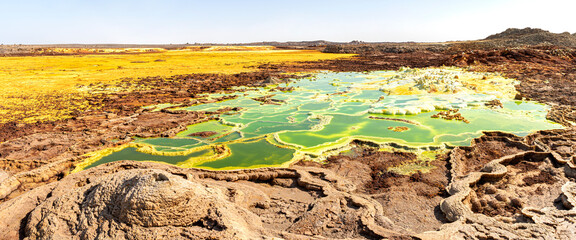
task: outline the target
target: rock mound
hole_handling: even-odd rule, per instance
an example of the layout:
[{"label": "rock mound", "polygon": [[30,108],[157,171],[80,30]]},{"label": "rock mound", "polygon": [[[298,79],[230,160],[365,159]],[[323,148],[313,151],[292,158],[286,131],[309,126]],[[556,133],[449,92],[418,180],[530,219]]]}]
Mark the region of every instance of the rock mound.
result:
[{"label": "rock mound", "polygon": [[[574,181],[575,171],[573,146],[576,146],[575,128],[540,131],[522,138],[499,132],[487,132],[483,138],[475,141],[471,147],[458,147],[451,152],[449,162],[454,167],[451,172],[452,178],[447,190],[450,196],[442,201],[440,207],[448,220],[454,222],[441,226],[440,231],[424,233],[427,238],[439,238],[449,236],[458,239],[573,239],[576,235],[576,212],[574,208]],[[507,143],[501,148],[507,155],[499,157],[500,153],[492,156],[497,158],[483,164],[481,169],[468,169],[463,165],[471,163],[470,156],[475,154],[472,150],[487,146],[481,142],[496,142]]]},{"label": "rock mound", "polygon": [[5,220],[0,226],[0,230],[8,238],[47,239],[271,239],[275,238],[294,239],[340,239],[344,238],[369,239],[402,235],[389,229],[395,228],[390,220],[384,216],[382,206],[376,201],[366,196],[354,194],[355,185],[327,170],[314,168],[270,169],[227,171],[218,172],[194,169],[185,169],[161,164],[126,161],[108,164],[68,176],[57,182],[37,188],[5,203],[0,208],[0,219]]},{"label": "rock mound", "polygon": [[127,170],[120,174],[108,175],[82,187],[77,188],[42,203],[31,213],[26,227],[27,237],[34,239],[54,238],[59,239],[92,239],[101,238],[120,239],[133,238],[137,239],[160,238],[170,239],[179,238],[205,238],[216,235],[227,238],[238,236],[251,237],[251,231],[261,226],[254,215],[228,202],[222,189],[212,187],[189,181],[177,176],[161,170]]},{"label": "rock mound", "polygon": [[566,32],[558,34],[537,28],[527,28],[521,29],[513,28],[509,28],[503,32],[496,34],[491,35],[484,39],[497,42],[504,45],[550,45],[566,47],[576,47],[576,35]]},{"label": "rock mound", "polygon": [[500,33],[494,34],[491,35],[486,38],[487,40],[494,39],[516,38],[528,35],[537,34],[542,34],[551,33],[548,31],[537,28],[530,28],[528,27],[523,29],[513,28],[509,28],[504,31]]}]

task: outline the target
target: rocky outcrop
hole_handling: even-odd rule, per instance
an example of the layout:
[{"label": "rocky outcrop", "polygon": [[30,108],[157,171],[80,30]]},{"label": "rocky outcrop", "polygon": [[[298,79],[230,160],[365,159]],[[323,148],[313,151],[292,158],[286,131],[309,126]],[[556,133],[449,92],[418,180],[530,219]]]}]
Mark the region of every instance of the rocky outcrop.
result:
[{"label": "rocky outcrop", "polygon": [[[416,157],[408,153],[390,153],[353,148],[349,154],[333,156],[326,165],[302,164],[288,168],[270,168],[229,171],[214,171],[180,168],[163,164],[125,161],[106,164],[67,176],[58,181],[35,188],[0,204],[0,230],[5,238],[49,239],[144,238],[248,239],[265,238],[303,239],[342,238],[374,239],[387,238],[454,239],[533,239],[571,239],[576,237],[576,174],[573,156],[576,149],[576,128],[542,131],[523,137],[497,132],[487,132],[469,147],[459,147],[452,150],[445,162],[448,168],[439,164],[429,173],[418,173],[411,176],[392,174],[386,169],[412,163]],[[4,174],[3,184],[8,184],[16,175]],[[439,190],[446,180],[446,173],[450,182],[444,194]]]},{"label": "rocky outcrop", "polygon": [[375,238],[400,235],[392,229],[392,222],[382,214],[382,206],[370,197],[354,194],[355,185],[330,171],[316,168],[266,169],[219,172],[179,168],[161,164],[134,162],[117,162],[70,175],[55,183],[45,185],[2,204],[0,214],[17,213],[5,224],[0,226],[0,230],[9,236],[24,237],[28,239],[91,239],[100,238],[123,239],[131,238],[142,239],[158,238],[181,239],[233,239],[278,238],[300,239],[333,238]]},{"label": "rocky outcrop", "polygon": [[[29,239],[70,238],[205,238],[228,239],[279,238],[298,239],[333,238],[352,238],[375,239],[385,237],[415,236],[423,239],[498,238],[521,238],[569,239],[575,236],[576,222],[573,206],[576,202],[573,157],[576,144],[576,129],[541,131],[523,138],[504,133],[490,132],[475,140],[471,147],[461,147],[453,150],[447,161],[451,167],[447,197],[442,202],[442,193],[427,193],[426,190],[442,184],[442,176],[446,169],[439,168],[433,173],[414,176],[400,176],[383,172],[386,168],[412,161],[411,154],[370,152],[346,160],[342,158],[321,168],[306,166],[230,171],[211,171],[180,168],[161,164],[140,162],[116,162],[66,176],[59,181],[35,188],[0,205],[0,215],[4,221],[0,228],[7,238],[25,237]],[[412,216],[406,213],[392,211],[387,208],[403,209],[402,204],[409,206],[409,202],[401,203],[403,198],[415,202],[439,202],[438,206],[450,223],[438,225],[438,230],[418,233],[399,216]],[[47,166],[43,172],[5,176],[1,186],[10,186],[11,179],[41,179],[59,172]],[[371,171],[372,177],[362,177],[362,171]],[[396,159],[394,163],[381,160],[386,159]],[[420,189],[412,194],[409,190]]]},{"label": "rocky outcrop", "polygon": [[50,182],[55,181],[59,179],[67,173],[78,159],[79,158],[74,158],[70,159],[66,159],[44,165],[38,168],[28,171],[15,174],[11,176],[7,172],[0,173],[0,199],[3,199],[7,197],[11,194],[19,194],[18,189],[23,188],[23,185],[29,184],[42,183],[44,184]]},{"label": "rocky outcrop", "polygon": [[26,236],[31,239],[88,239],[103,238],[120,239],[133,238],[137,239],[156,238],[174,239],[179,238],[206,238],[213,236],[230,239],[235,237],[245,239],[258,237],[262,225],[254,214],[229,202],[226,195],[226,189],[194,182],[161,170],[128,170],[116,174],[106,175],[87,185],[59,194],[48,199],[31,212],[26,227]]},{"label": "rocky outcrop", "polygon": [[508,28],[508,29],[500,33],[488,36],[485,40],[492,41],[504,46],[532,45],[551,45],[567,47],[576,47],[576,37],[567,32],[561,33],[560,34],[552,33],[548,31],[536,28],[526,28],[522,29],[512,28]]},{"label": "rocky outcrop", "polygon": [[[572,239],[576,237],[576,211],[573,207],[576,200],[575,194],[573,150],[576,145],[575,129],[559,130],[541,131],[522,139],[515,137],[508,138],[505,134],[500,134],[510,142],[516,142],[517,146],[523,145],[532,146],[535,150],[524,151],[504,156],[488,162],[482,169],[462,175],[460,171],[452,171],[452,180],[447,189],[450,196],[441,202],[440,207],[448,220],[454,222],[443,226],[439,231],[422,233],[420,237],[433,239],[437,238],[456,239],[535,239]],[[449,162],[456,166],[466,163],[466,155],[454,150]],[[490,135],[499,135],[497,132]]]},{"label": "rocky outcrop", "polygon": [[570,127],[574,125],[573,123],[576,122],[576,107],[572,106],[561,105],[559,106],[553,106],[547,115],[546,118],[550,120],[561,124],[566,127]]}]

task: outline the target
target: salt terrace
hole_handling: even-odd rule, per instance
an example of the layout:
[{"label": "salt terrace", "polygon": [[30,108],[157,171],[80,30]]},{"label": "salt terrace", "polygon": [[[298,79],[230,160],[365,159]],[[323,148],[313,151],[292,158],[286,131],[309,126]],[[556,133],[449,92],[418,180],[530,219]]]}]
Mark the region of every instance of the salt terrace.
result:
[{"label": "salt terrace", "polygon": [[439,68],[417,69],[403,68],[397,71],[355,72],[322,72],[300,79],[258,88],[238,87],[235,92],[206,95],[209,100],[226,96],[227,100],[184,107],[162,103],[148,108],[196,111],[214,111],[225,108],[234,108],[234,112],[223,114],[217,119],[189,126],[187,130],[179,133],[176,137],[139,139],[128,145],[93,153],[75,171],[117,160],[134,160],[163,162],[185,167],[193,167],[211,169],[233,169],[275,166],[286,166],[300,159],[323,161],[327,156],[347,150],[350,143],[355,140],[371,142],[383,149],[399,149],[411,151],[424,155],[431,151],[440,151],[455,146],[469,145],[471,139],[480,136],[483,131],[507,131],[522,136],[536,130],[562,127],[545,119],[549,106],[534,102],[515,100],[515,80],[503,77],[497,74],[471,72],[456,68]]}]

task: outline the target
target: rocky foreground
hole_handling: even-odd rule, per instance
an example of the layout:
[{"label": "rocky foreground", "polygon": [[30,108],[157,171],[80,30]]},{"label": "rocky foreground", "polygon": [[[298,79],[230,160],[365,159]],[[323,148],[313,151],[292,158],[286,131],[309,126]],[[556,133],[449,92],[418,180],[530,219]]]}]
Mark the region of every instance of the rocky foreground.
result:
[{"label": "rocky foreground", "polygon": [[[0,215],[0,238],[5,239],[165,239],[383,239],[576,239],[576,174],[574,156],[576,149],[576,128],[571,127],[575,119],[576,51],[572,45],[573,35],[553,34],[540,30],[507,30],[481,41],[438,45],[344,45],[326,47],[326,51],[351,52],[360,54],[354,59],[284,65],[262,65],[263,72],[230,76],[204,75],[177,76],[170,79],[140,78],[137,83],[150,86],[147,90],[94,96],[93,103],[105,106],[100,112],[79,113],[74,119],[34,124],[11,123],[0,126]],[[232,108],[214,112],[148,111],[139,107],[160,102],[184,103],[206,92],[222,91],[232,86],[268,84],[278,81],[279,72],[321,69],[340,71],[358,71],[396,69],[401,66],[426,67],[443,65],[464,67],[480,71],[497,71],[520,80],[518,98],[528,98],[553,105],[548,118],[565,125],[566,129],[541,131],[522,137],[499,132],[488,132],[474,140],[471,147],[458,147],[430,162],[436,167],[431,172],[400,176],[386,169],[417,160],[413,153],[379,151],[370,143],[356,142],[349,153],[330,157],[327,164],[300,162],[289,168],[266,168],[253,170],[213,171],[180,168],[161,164],[123,161],[104,165],[68,175],[85,153],[126,143],[133,137],[173,136],[190,124],[215,118]]]},{"label": "rocky foreground", "polygon": [[[411,159],[403,153],[381,153],[358,145],[356,157],[336,157],[328,164],[320,166],[296,166],[285,169],[270,168],[221,172],[193,169],[184,169],[162,164],[135,162],[117,162],[70,175],[56,182],[38,187],[2,204],[0,211],[3,221],[1,227],[4,238],[55,239],[133,238],[138,239],[158,238],[179,239],[270,239],[275,237],[290,239],[356,238],[365,239],[460,239],[465,238],[488,239],[573,239],[576,235],[576,172],[573,157],[576,146],[576,129],[541,131],[523,138],[499,132],[489,132],[474,141],[472,147],[458,147],[451,151],[432,173],[407,176],[373,172],[383,165],[399,165]],[[385,157],[396,160],[389,163]]]}]

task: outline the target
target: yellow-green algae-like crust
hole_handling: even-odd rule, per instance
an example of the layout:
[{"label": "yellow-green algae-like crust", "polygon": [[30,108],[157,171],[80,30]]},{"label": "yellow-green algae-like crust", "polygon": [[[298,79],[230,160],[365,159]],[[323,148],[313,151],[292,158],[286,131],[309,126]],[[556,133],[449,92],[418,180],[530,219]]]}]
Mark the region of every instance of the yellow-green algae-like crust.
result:
[{"label": "yellow-green algae-like crust", "polygon": [[[235,74],[235,73],[261,71],[258,67],[263,64],[275,64],[295,62],[330,60],[356,56],[352,54],[332,54],[311,50],[279,50],[269,46],[241,46],[229,47],[223,46],[207,49],[185,49],[173,50],[144,48],[140,49],[50,49],[51,53],[64,53],[63,55],[41,56],[24,56],[2,57],[0,63],[0,123],[15,121],[30,123],[71,118],[74,111],[83,111],[90,107],[87,100],[93,91],[90,85],[100,83],[113,84],[125,78],[137,78],[153,76],[167,77],[176,75],[200,73]],[[131,91],[131,89],[110,88],[106,91]],[[69,53],[77,53],[81,55],[66,55]]]},{"label": "yellow-green algae-like crust", "polygon": [[[71,172],[78,172],[88,167],[104,157],[125,149],[129,147],[137,148],[137,151],[151,155],[164,156],[185,156],[195,152],[209,149],[213,149],[218,146],[211,145],[207,145],[193,148],[185,151],[173,152],[165,152],[156,150],[153,145],[138,143],[130,143],[128,144],[112,148],[105,149],[98,151],[86,154],[87,158],[76,166],[76,168]],[[185,161],[177,164],[179,166],[189,168],[201,163],[223,158],[230,155],[230,149],[223,145],[218,145],[219,152],[214,150],[215,154],[206,156],[192,157]],[[163,162],[157,161],[147,161],[150,162]]]},{"label": "yellow-green algae-like crust", "polygon": [[[184,156],[204,150],[213,150],[211,154],[206,154],[196,157],[191,157],[184,161],[179,162],[174,165],[185,168],[200,168],[212,170],[216,170],[215,168],[200,165],[205,163],[225,158],[231,156],[231,150],[227,145],[219,144],[206,145],[192,148],[184,151],[171,152],[159,151],[154,147],[154,145],[142,143],[130,143],[120,146],[106,149],[86,154],[86,159],[76,166],[76,167],[72,172],[78,172],[90,166],[102,158],[130,147],[136,148],[138,152],[159,156]],[[288,167],[297,160],[303,158],[303,152],[295,151],[291,160],[277,164],[259,164],[248,167],[246,169],[265,167]],[[231,143],[237,143],[249,141],[256,141],[263,140],[279,148],[293,149],[276,141],[273,135],[269,134],[263,138],[245,139],[228,142]],[[234,166],[222,168],[217,168],[217,170],[223,170],[238,169],[238,168]],[[146,162],[153,162],[164,163],[160,161],[146,160]]]},{"label": "yellow-green algae-like crust", "polygon": [[[516,80],[503,77],[497,74],[468,72],[457,68],[443,68],[411,69],[405,68],[398,71],[386,71],[366,73],[344,73],[322,72],[298,81],[277,85],[281,87],[290,87],[294,91],[273,91],[268,87],[228,94],[233,97],[226,101],[201,104],[176,109],[192,111],[211,111],[223,108],[238,107],[243,108],[232,115],[221,115],[218,120],[192,125],[177,135],[177,139],[162,138],[147,145],[135,145],[138,151],[157,156],[182,156],[208,148],[214,149],[214,154],[206,154],[175,163],[179,166],[215,169],[228,169],[285,166],[303,158],[321,161],[328,156],[349,148],[350,143],[356,140],[371,142],[381,147],[390,147],[400,150],[418,152],[443,149],[470,144],[470,140],[481,135],[483,131],[507,131],[523,135],[535,130],[562,127],[545,119],[548,106],[531,102],[513,101]],[[266,163],[272,153],[284,148],[294,150],[291,158],[283,153],[281,163],[275,159]],[[465,121],[450,120],[432,117],[452,108],[450,114],[462,117]],[[267,104],[253,99],[265,97],[276,100],[273,104]],[[196,136],[190,134],[209,131],[215,133],[207,137]],[[405,166],[397,172],[412,171],[420,166]],[[172,145],[187,139],[196,143],[187,144],[185,140],[179,148]],[[487,103],[501,101],[501,109]],[[268,157],[263,155],[259,147],[271,152]],[[206,97],[220,97],[227,94],[217,93]],[[398,128],[407,131],[393,131]],[[203,144],[203,148],[196,147]]]}]

